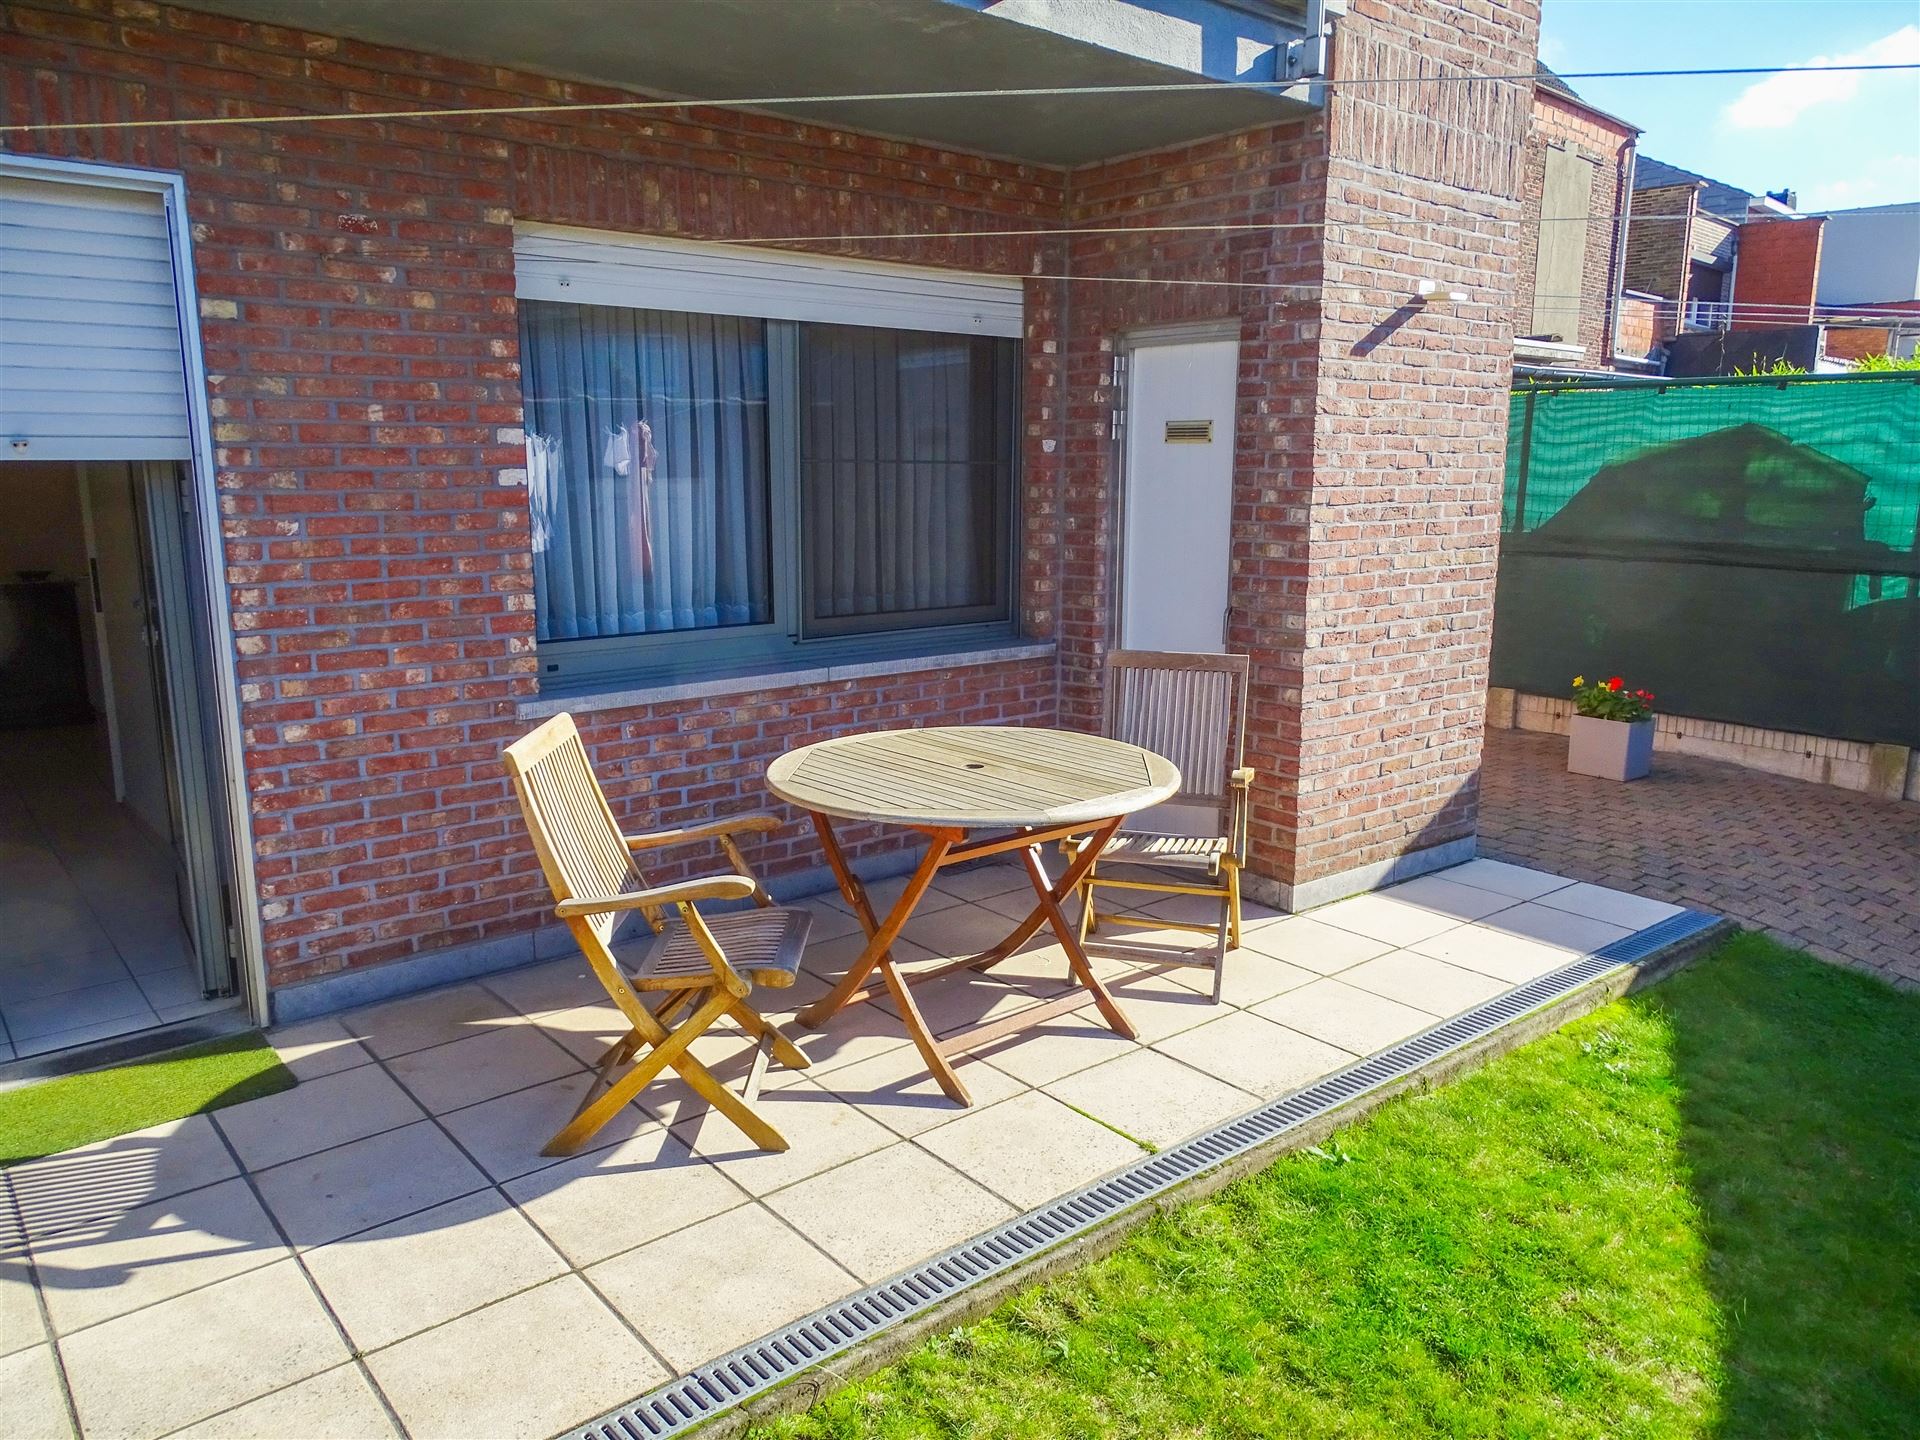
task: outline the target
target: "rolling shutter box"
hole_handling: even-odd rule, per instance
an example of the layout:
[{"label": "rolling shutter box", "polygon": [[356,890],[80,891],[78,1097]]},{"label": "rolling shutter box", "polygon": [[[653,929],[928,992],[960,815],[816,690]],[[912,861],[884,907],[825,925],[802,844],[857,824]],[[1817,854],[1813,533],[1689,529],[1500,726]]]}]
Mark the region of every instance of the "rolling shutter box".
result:
[{"label": "rolling shutter box", "polygon": [[0,458],[52,460],[185,459],[191,455],[186,382],[167,213],[163,196],[153,191],[0,176]]},{"label": "rolling shutter box", "polygon": [[1024,292],[1018,278],[813,256],[779,251],[524,224],[516,229],[516,289],[520,298],[783,320],[1021,338]]}]

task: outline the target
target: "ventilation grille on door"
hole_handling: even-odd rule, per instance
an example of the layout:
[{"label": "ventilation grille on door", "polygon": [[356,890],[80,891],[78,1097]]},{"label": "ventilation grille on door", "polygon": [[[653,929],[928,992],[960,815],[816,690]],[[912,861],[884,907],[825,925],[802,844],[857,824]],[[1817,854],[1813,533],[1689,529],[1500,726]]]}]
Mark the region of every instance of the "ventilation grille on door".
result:
[{"label": "ventilation grille on door", "polygon": [[660,1440],[678,1436],[940,1302],[1314,1119],[1407,1076],[1614,970],[1694,937],[1720,923],[1712,914],[1683,911],[1288,1095],[1187,1139],[848,1297],[716,1360],[571,1433],[567,1440]]},{"label": "ventilation grille on door", "polygon": [[1165,444],[1206,444],[1212,442],[1213,422],[1209,419],[1190,419],[1186,420],[1170,420],[1165,423]]}]

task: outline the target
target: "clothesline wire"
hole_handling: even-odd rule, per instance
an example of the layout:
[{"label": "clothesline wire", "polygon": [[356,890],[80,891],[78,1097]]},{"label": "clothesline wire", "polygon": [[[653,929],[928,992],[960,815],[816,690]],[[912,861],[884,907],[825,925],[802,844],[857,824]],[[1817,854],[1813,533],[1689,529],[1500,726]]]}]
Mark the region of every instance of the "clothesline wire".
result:
[{"label": "clothesline wire", "polygon": [[[995,279],[1110,284],[1185,286],[1201,288],[1292,293],[1303,300],[1341,289],[1354,298],[1386,297],[1412,301],[1407,291],[1357,286],[1333,286],[1283,282],[1230,280],[1198,277],[1107,276],[1044,272],[997,275]],[[1707,302],[1732,308],[1735,313],[1788,318],[1805,316],[1808,308],[1780,302]],[[588,256],[561,255],[525,250],[517,252],[517,258],[545,261],[564,265],[629,269],[620,262]],[[1818,320],[1884,318],[1920,322],[1920,311],[1880,310],[1833,311],[1814,317]],[[1529,292],[1532,299],[1578,301],[1587,297],[1577,294]],[[1496,301],[1471,299],[1447,304],[1450,309],[1464,305],[1504,310]],[[1652,297],[1670,304],[1678,303],[1667,297]]]},{"label": "clothesline wire", "polygon": [[[38,122],[0,126],[0,134],[129,130],[250,125],[285,125],[605,112],[643,112],[695,108],[768,108],[786,106],[937,100],[997,100],[1091,96],[1207,94],[1236,91],[1262,95],[1306,86],[1337,90],[1376,86],[1470,83],[1538,83],[1538,72],[1480,74],[1384,75],[1256,81],[1203,81],[1075,86],[1021,87],[583,102],[537,102],[507,105],[168,118],[135,120]],[[1801,73],[1820,74],[1920,71],[1920,63],[1893,62],[1809,66],[1783,65],[1565,72],[1561,80],[1713,78]]]}]

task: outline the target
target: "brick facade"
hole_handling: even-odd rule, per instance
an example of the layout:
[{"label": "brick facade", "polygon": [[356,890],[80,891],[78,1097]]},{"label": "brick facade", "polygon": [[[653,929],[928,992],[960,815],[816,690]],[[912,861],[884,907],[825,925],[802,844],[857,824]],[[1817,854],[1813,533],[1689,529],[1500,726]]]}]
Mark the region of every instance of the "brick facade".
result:
[{"label": "brick facade", "polygon": [[[1565,149],[1594,161],[1580,297],[1580,326],[1575,340],[1585,349],[1582,358],[1567,364],[1605,370],[1611,363],[1610,345],[1614,324],[1614,287],[1625,230],[1619,219],[1627,162],[1635,142],[1635,129],[1540,84],[1534,90],[1530,129],[1526,145],[1522,221],[1516,232],[1519,275],[1531,278],[1537,271],[1548,148]],[[1515,334],[1526,335],[1533,329],[1533,288],[1525,283],[1516,290],[1513,323]]]},{"label": "brick facade", "polygon": [[[592,713],[582,724],[623,819],[638,828],[765,802],[764,764],[800,738],[891,722],[1092,723],[1097,665],[1111,634],[1114,468],[1108,425],[1112,345],[1122,331],[1162,321],[1239,315],[1243,340],[1234,531],[1235,644],[1255,654],[1256,872],[1285,887],[1471,833],[1500,485],[1522,174],[1530,88],[1502,82],[1339,92],[1321,117],[1069,173],[725,110],[23,135],[16,148],[183,172],[190,196],[269,972],[275,985],[527,930],[549,909],[496,758],[537,688],[513,291],[512,222],[532,220],[705,237],[1113,223],[1332,220],[1340,230],[921,242],[820,246],[872,258],[1077,281],[1028,278],[1020,625],[1060,656]],[[8,122],[617,100],[625,93],[130,0],[29,0],[0,7],[0,110]],[[1532,60],[1536,15],[1530,0],[1478,8],[1362,0],[1343,23],[1336,59],[1346,73],[1517,72]],[[816,864],[810,834],[790,825],[751,855],[773,873]],[[1449,312],[1408,307],[1414,279],[1431,273],[1471,291],[1474,303]],[[1106,276],[1228,279],[1304,290],[1101,283]],[[1376,215],[1435,218],[1423,239],[1367,227]]]},{"label": "brick facade", "polygon": [[1693,230],[1698,214],[1699,183],[1689,183],[1643,188],[1633,191],[1624,266],[1624,288],[1668,299],[1658,322],[1656,339],[1664,341],[1678,332],[1688,293]]},{"label": "brick facade", "polygon": [[1773,328],[1812,321],[1825,217],[1750,221],[1739,228],[1734,300],[1741,306],[1766,306],[1765,310],[1738,310],[1733,319],[1733,328]]}]

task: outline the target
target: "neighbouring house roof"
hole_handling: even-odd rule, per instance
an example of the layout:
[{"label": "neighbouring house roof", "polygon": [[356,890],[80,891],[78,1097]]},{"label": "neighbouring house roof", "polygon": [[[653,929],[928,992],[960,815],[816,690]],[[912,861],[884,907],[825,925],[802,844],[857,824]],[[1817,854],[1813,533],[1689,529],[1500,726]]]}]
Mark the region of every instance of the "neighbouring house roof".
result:
[{"label": "neighbouring house roof", "polygon": [[1745,220],[1750,206],[1757,197],[1753,193],[1642,154],[1637,158],[1634,179],[1634,190],[1648,189],[1679,184],[1696,183],[1704,185],[1700,198],[1700,209],[1739,222]]},{"label": "neighbouring house roof", "polygon": [[1618,127],[1624,132],[1636,136],[1641,133],[1641,127],[1597,107],[1583,97],[1555,72],[1536,60],[1535,71],[1537,88],[1574,104],[1591,115]]}]

